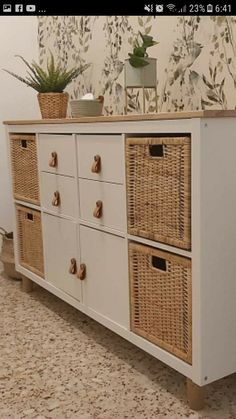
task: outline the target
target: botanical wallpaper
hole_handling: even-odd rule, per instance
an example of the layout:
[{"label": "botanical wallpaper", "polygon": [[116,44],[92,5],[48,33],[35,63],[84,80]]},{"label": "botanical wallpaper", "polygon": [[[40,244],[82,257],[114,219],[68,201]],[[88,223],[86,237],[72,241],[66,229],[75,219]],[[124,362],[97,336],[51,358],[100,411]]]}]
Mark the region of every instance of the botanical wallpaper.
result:
[{"label": "botanical wallpaper", "polygon": [[[68,90],[72,98],[79,98],[87,92],[92,92],[95,96],[104,95],[104,114],[124,114],[124,61],[132,51],[134,42],[140,32],[152,36],[159,43],[147,50],[149,57],[157,58],[157,72],[158,112],[205,109],[236,109],[236,18],[232,16],[180,16],[158,16],[48,16],[38,18],[39,59],[41,64],[46,64],[49,51],[53,52],[59,61],[69,67],[89,63],[90,67],[68,86]],[[128,112],[142,112],[143,97],[141,89],[128,89]],[[155,98],[153,89],[145,89],[146,112],[155,112]]]}]

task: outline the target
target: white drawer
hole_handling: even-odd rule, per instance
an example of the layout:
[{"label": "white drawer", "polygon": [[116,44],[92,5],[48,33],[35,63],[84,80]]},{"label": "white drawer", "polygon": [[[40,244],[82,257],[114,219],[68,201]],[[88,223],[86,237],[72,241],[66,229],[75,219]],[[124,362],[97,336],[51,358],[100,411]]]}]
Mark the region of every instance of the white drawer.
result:
[{"label": "white drawer", "polygon": [[75,141],[73,135],[57,135],[39,134],[39,154],[40,170],[42,171],[59,174],[70,176],[76,176],[76,160]]},{"label": "white drawer", "polygon": [[[120,183],[120,184],[124,183],[124,163],[123,140],[121,135],[78,135],[78,163],[79,177],[109,182]],[[98,169],[98,172],[91,171],[96,169],[95,159],[96,157],[99,161],[97,165]]]},{"label": "white drawer", "polygon": [[[75,218],[78,214],[78,202],[77,183],[75,178],[72,178],[43,172],[41,175],[41,199],[42,205],[45,209],[50,211],[58,215],[63,215]],[[56,202],[56,198],[59,193],[59,201]]]},{"label": "white drawer", "polygon": [[[89,180],[83,179],[79,179],[80,203],[81,218],[99,225],[109,227],[121,231],[125,230],[126,213],[125,212],[125,195],[123,185],[114,184]],[[99,213],[99,207],[95,204],[102,202],[102,210],[100,215]],[[99,219],[93,214],[96,209],[97,215],[101,217]]]}]

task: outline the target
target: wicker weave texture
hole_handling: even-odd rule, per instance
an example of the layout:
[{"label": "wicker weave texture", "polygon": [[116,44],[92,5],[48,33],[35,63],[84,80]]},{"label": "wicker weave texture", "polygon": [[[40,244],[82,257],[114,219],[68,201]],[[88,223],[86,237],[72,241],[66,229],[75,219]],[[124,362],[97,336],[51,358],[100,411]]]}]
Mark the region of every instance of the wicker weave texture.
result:
[{"label": "wicker weave texture", "polygon": [[141,138],[127,138],[126,146],[127,185],[128,207],[128,229],[130,234],[140,236],[186,249],[191,249],[191,166],[190,162],[191,156],[191,142],[190,137],[153,137]]},{"label": "wicker weave texture", "polygon": [[14,197],[17,199],[33,203],[37,205],[40,205],[39,192],[38,169],[37,157],[37,153],[36,140],[34,135],[22,134],[16,135],[12,134],[10,137],[11,159],[12,173],[13,189]]},{"label": "wicker weave texture", "polygon": [[41,212],[32,209],[17,205],[16,207],[17,211],[18,243],[19,252],[20,264],[38,275],[44,277],[43,245],[42,237],[41,216]]},{"label": "wicker weave texture", "polygon": [[37,94],[41,113],[43,119],[55,119],[66,118],[68,105],[69,95],[66,91],[62,93],[41,93]]},{"label": "wicker weave texture", "polygon": [[[192,360],[192,333],[191,262],[186,258],[181,257],[146,246],[129,242],[130,283],[131,297],[131,327],[132,331],[173,354],[185,361],[191,364]],[[157,265],[161,263],[165,265],[165,270],[163,270]]]}]

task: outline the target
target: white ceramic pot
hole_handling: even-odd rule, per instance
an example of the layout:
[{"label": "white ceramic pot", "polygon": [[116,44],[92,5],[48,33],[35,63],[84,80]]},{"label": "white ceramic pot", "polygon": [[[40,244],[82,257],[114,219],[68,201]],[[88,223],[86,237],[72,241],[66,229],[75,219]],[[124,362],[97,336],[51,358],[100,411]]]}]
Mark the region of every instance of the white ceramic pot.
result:
[{"label": "white ceramic pot", "polygon": [[146,87],[144,88],[152,87],[156,87],[157,81],[157,64],[156,66],[157,59],[153,58],[146,58],[146,60],[150,63],[144,67],[136,68],[132,66],[131,66],[128,59],[125,60],[124,72],[125,82],[125,87]]}]

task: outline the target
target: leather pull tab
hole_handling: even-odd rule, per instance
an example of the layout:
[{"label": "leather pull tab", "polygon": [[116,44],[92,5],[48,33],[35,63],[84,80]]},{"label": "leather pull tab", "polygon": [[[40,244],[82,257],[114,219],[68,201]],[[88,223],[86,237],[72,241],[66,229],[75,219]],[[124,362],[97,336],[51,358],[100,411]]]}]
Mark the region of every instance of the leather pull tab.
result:
[{"label": "leather pull tab", "polygon": [[94,157],[94,161],[91,168],[91,172],[96,173],[100,173],[101,169],[101,157],[99,155],[95,155]]}]

